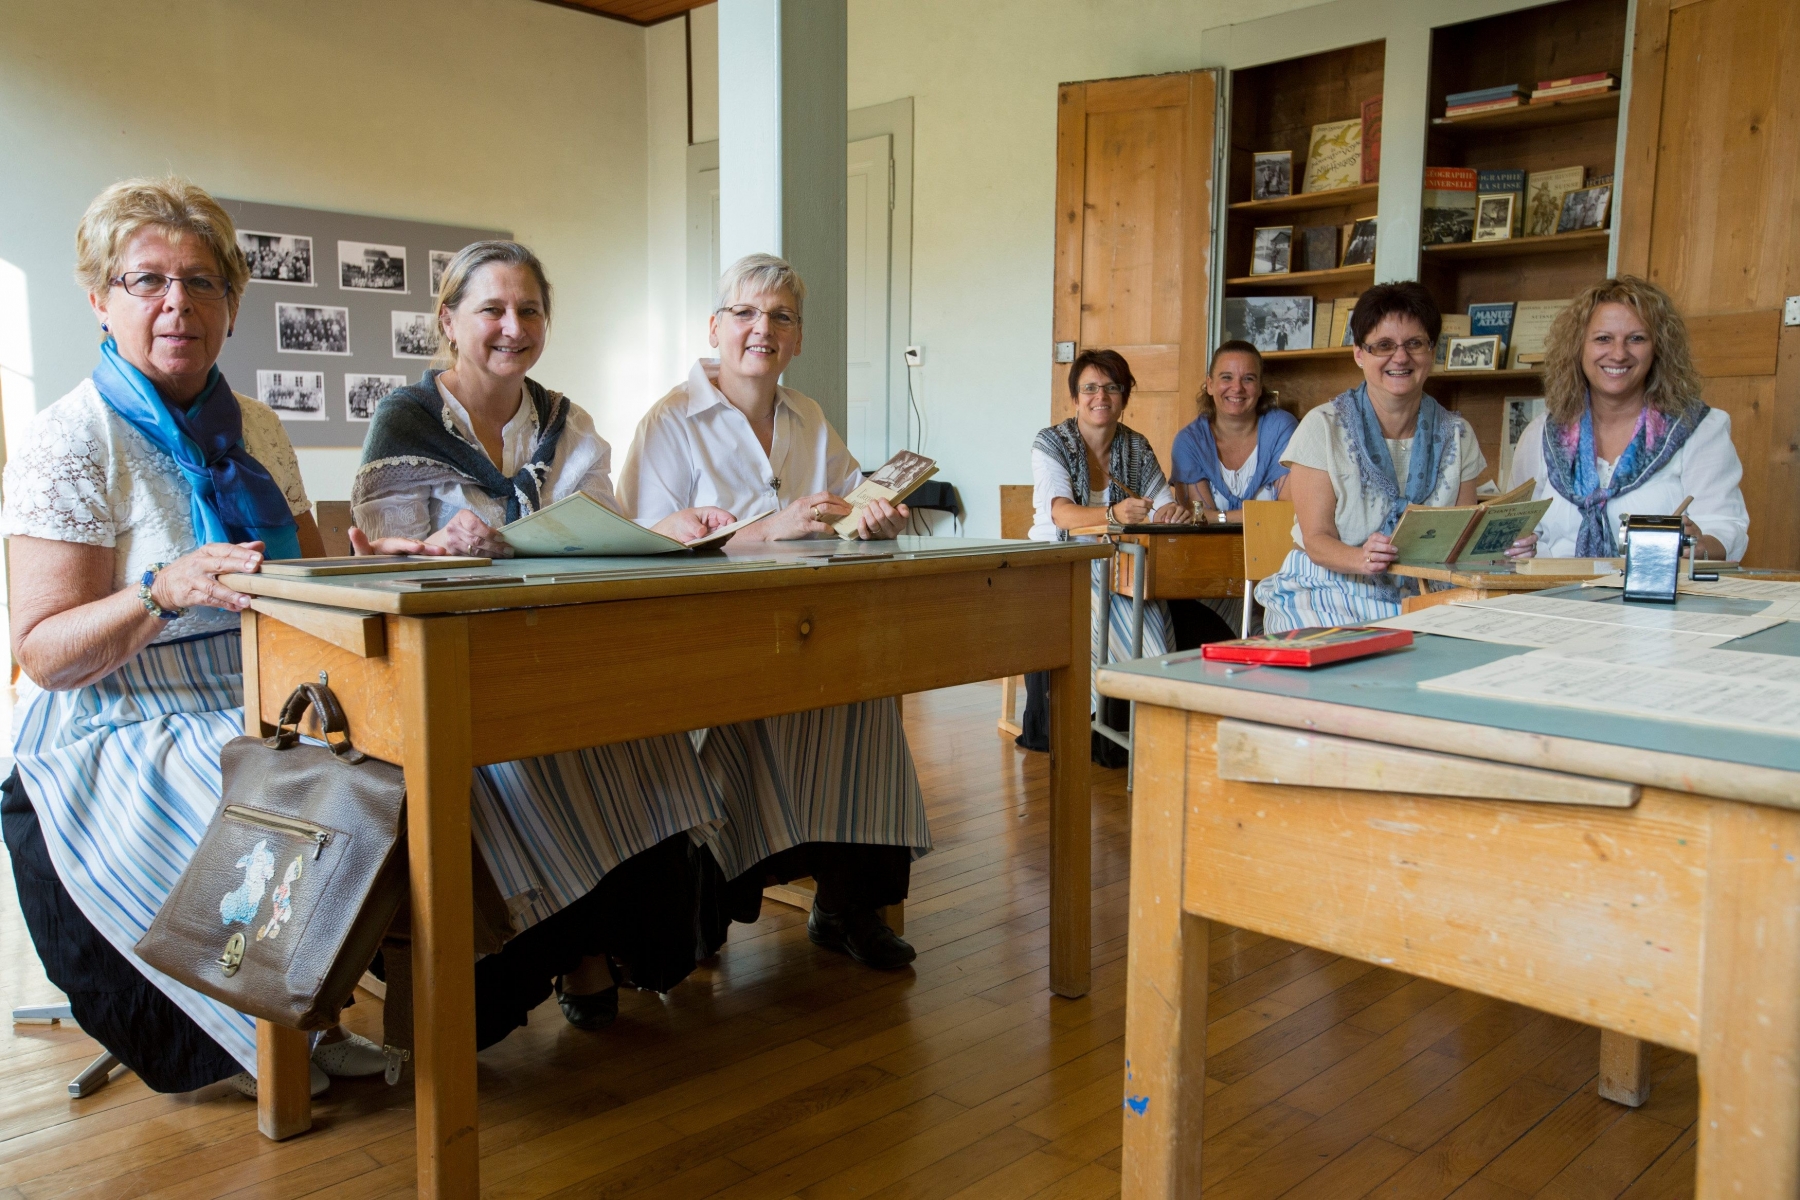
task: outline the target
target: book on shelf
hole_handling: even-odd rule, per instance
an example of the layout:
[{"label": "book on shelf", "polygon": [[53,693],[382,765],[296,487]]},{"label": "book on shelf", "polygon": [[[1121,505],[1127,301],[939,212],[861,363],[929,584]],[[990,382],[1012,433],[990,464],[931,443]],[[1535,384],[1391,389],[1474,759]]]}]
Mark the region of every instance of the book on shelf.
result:
[{"label": "book on shelf", "polygon": [[1358,117],[1350,120],[1317,124],[1312,127],[1304,180],[1304,192],[1311,193],[1358,186],[1361,182],[1362,119]]},{"label": "book on shelf", "polygon": [[1535,418],[1545,412],[1545,400],[1541,397],[1506,397],[1502,403],[1501,442],[1499,452],[1498,480],[1504,485],[1510,483],[1512,476],[1512,463],[1525,430]]},{"label": "book on shelf", "polygon": [[1524,369],[1541,365],[1549,330],[1555,319],[1572,301],[1565,300],[1517,301],[1514,313],[1507,362],[1508,369]]},{"label": "book on shelf", "polygon": [[765,513],[733,523],[695,540],[686,543],[639,525],[579,491],[503,526],[499,532],[518,557],[573,557],[649,556],[683,550],[705,549],[722,543],[739,530],[769,514]]},{"label": "book on shelf", "polygon": [[1581,99],[1615,93],[1616,88],[1596,85],[1590,88],[1580,88],[1558,93],[1535,94],[1528,103],[1532,105],[1542,105],[1556,102]]},{"label": "book on shelf", "polygon": [[1609,72],[1602,71],[1561,78],[1537,81],[1534,91],[1541,91],[1592,84],[1597,82],[1616,83],[1615,77]]},{"label": "book on shelf", "polygon": [[844,498],[853,510],[833,527],[841,540],[855,540],[858,536],[858,526],[862,514],[872,500],[879,498],[897,505],[938,472],[935,461],[908,450],[900,450],[874,472],[868,475]]},{"label": "book on shelf", "polygon": [[1479,196],[1507,193],[1514,193],[1512,237],[1522,235],[1526,201],[1527,176],[1525,170],[1513,168],[1498,168],[1477,170],[1477,192]]},{"label": "book on shelf", "polygon": [[1539,85],[1531,94],[1531,103],[1540,103],[1551,100],[1577,98],[1590,95],[1603,95],[1617,89],[1617,79],[1609,73],[1602,73],[1597,75],[1577,77],[1567,81],[1550,81]]},{"label": "book on shelf", "polygon": [[1378,95],[1363,102],[1361,106],[1361,144],[1360,177],[1363,184],[1377,183],[1379,179],[1383,98]]},{"label": "book on shelf", "polygon": [[1557,232],[1565,195],[1584,186],[1586,171],[1579,165],[1547,171],[1530,173],[1527,177],[1527,208],[1525,222],[1526,236],[1548,236]]},{"label": "book on shelf", "polygon": [[1455,566],[1491,564],[1505,561],[1505,551],[1521,536],[1535,528],[1551,504],[1551,499],[1530,500],[1536,481],[1529,481],[1488,501],[1468,506],[1431,507],[1414,504],[1408,506],[1391,536],[1399,564],[1415,566]]},{"label": "book on shelf", "polygon": [[1312,349],[1326,349],[1332,346],[1330,335],[1334,310],[1334,305],[1328,301],[1318,301],[1315,306]]},{"label": "book on shelf", "polygon": [[1350,327],[1350,318],[1354,310],[1358,297],[1345,297],[1332,301],[1331,338],[1330,344],[1335,347],[1347,347],[1353,345]]},{"label": "book on shelf", "polygon": [[1478,173],[1473,168],[1451,167],[1427,167],[1425,171],[1423,209],[1421,225],[1422,245],[1432,245],[1472,241],[1475,222]]},{"label": "book on shelf", "polygon": [[1445,118],[1465,117],[1484,113],[1518,108],[1527,103],[1522,96],[1514,96],[1503,99],[1460,105],[1446,109]]},{"label": "book on shelf", "polygon": [[1496,366],[1503,360],[1505,348],[1510,342],[1514,319],[1515,302],[1490,302],[1470,305],[1468,311],[1470,326],[1469,337],[1495,336],[1500,339],[1502,354],[1497,357]]},{"label": "book on shelf", "polygon": [[1372,264],[1374,260],[1378,222],[1376,217],[1357,219],[1352,224],[1350,235],[1343,254],[1343,266]]},{"label": "book on shelf", "polygon": [[1447,93],[1445,97],[1446,108],[1503,99],[1523,94],[1526,90],[1521,84],[1503,84],[1486,88]]},{"label": "book on shelf", "polygon": [[1297,231],[1296,240],[1302,247],[1302,269],[1307,271],[1330,270],[1339,265],[1338,254],[1339,228],[1334,225],[1306,226]]},{"label": "book on shelf", "polygon": [[1343,627],[1303,627],[1281,632],[1206,644],[1200,650],[1204,661],[1308,668],[1410,646],[1414,638],[1411,630],[1347,626]]},{"label": "book on shelf", "polygon": [[1435,349],[1435,366],[1440,369],[1446,366],[1448,349],[1451,339],[1468,336],[1470,332],[1470,319],[1467,314],[1446,313],[1441,316],[1441,331]]},{"label": "book on shelf", "polygon": [[1587,168],[1584,175],[1583,187],[1610,186],[1614,178],[1613,171],[1595,168]]}]

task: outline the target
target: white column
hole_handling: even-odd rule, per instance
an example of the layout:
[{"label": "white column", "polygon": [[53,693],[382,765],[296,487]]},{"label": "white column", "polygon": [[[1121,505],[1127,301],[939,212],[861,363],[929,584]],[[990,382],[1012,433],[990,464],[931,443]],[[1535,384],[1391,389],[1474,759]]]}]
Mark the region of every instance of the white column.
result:
[{"label": "white column", "polygon": [[758,250],[781,255],[799,271],[808,286],[802,354],[791,365],[783,381],[818,401],[841,434],[846,410],[846,255],[847,28],[845,0],[719,0],[720,259],[723,266]]}]

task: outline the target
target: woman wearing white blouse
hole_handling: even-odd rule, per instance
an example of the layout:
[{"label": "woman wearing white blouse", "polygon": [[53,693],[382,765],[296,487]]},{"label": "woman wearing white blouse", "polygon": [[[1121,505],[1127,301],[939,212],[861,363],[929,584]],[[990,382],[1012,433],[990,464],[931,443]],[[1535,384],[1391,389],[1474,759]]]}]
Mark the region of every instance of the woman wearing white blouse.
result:
[{"label": "woman wearing white blouse", "polygon": [[[707,839],[727,883],[726,904],[735,920],[755,920],[764,883],[811,875],[819,885],[807,928],[812,941],[880,969],[911,963],[915,952],[880,919],[877,909],[905,899],[912,860],[931,849],[930,832],[897,704],[890,698],[744,723],[708,731],[701,758],[723,791],[730,820]],[[789,264],[771,255],[750,255],[723,274],[708,334],[720,358],[697,362],[686,381],[658,401],[640,423],[620,477],[621,500],[639,523],[657,521],[688,506],[718,506],[740,517],[774,514],[735,535],[730,545],[826,536],[851,509],[842,498],[862,481],[858,465],[815,401],[777,382],[801,347],[804,283]],[[896,538],[904,529],[909,510],[876,499],[863,511],[858,532],[867,539]]]},{"label": "woman wearing white blouse", "polygon": [[1739,486],[1743,470],[1731,439],[1729,414],[1703,404],[1683,322],[1665,291],[1643,279],[1625,275],[1590,286],[1559,315],[1547,339],[1545,371],[1546,412],[1524,430],[1514,458],[1512,485],[1535,479],[1534,497],[1553,500],[1538,529],[1537,553],[1552,557],[1610,557],[1618,554],[1618,523],[1627,513],[1669,514],[1692,496],[1683,520],[1701,558],[1740,559],[1746,549],[1749,519]]}]

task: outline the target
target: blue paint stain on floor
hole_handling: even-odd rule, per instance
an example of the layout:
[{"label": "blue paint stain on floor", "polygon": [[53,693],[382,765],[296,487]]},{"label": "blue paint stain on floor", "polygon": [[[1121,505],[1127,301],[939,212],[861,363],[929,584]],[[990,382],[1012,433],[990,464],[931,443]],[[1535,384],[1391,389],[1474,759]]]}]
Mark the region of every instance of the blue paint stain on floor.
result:
[{"label": "blue paint stain on floor", "polygon": [[1126,1107],[1137,1116],[1145,1115],[1149,1102],[1149,1096],[1141,1096],[1137,1097],[1127,1096],[1124,1102]]}]

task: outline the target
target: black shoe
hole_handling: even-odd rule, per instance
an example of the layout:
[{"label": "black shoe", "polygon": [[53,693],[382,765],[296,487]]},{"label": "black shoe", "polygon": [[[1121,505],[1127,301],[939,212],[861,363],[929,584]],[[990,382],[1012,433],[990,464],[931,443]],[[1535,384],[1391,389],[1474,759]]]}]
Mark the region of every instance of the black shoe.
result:
[{"label": "black shoe", "polygon": [[597,1031],[610,1025],[616,1020],[619,1006],[619,969],[608,959],[608,967],[615,981],[614,986],[597,993],[582,995],[568,994],[562,991],[562,977],[558,977],[556,984],[559,1005],[567,1021],[576,1028],[586,1031]]},{"label": "black shoe", "polygon": [[881,970],[899,969],[914,961],[917,953],[912,946],[894,933],[872,908],[853,907],[840,914],[828,914],[815,903],[810,912],[807,928],[809,938],[816,945],[845,953],[864,965]]}]

